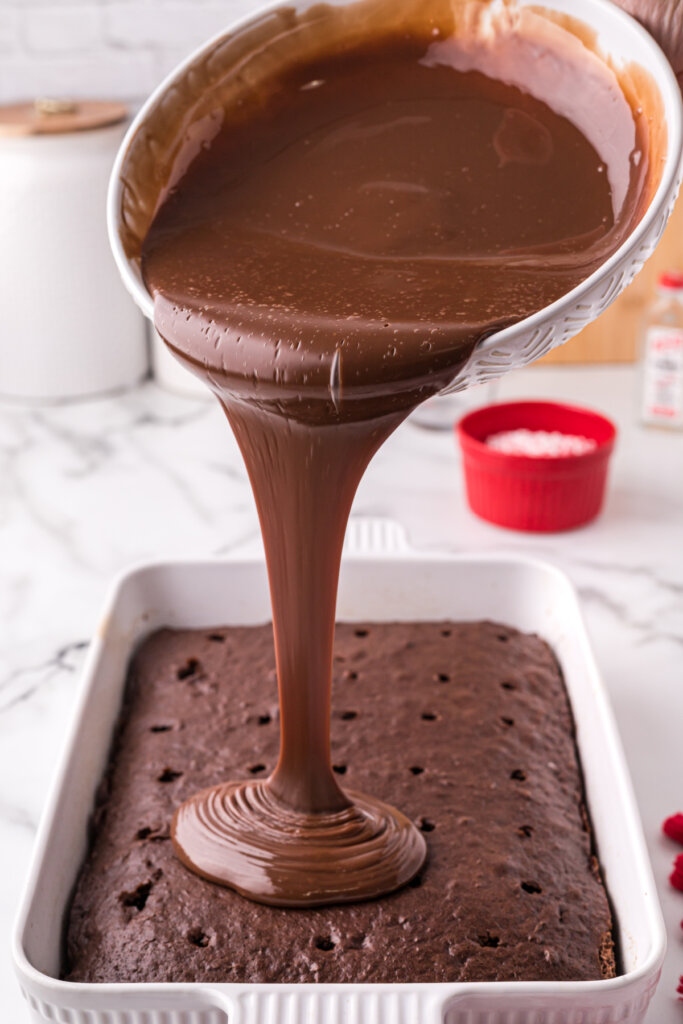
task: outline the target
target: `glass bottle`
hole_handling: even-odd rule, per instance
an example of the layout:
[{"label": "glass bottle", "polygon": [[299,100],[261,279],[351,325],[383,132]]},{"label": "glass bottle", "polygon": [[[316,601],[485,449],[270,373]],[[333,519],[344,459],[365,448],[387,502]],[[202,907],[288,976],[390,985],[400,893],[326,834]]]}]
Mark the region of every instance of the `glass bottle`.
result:
[{"label": "glass bottle", "polygon": [[640,420],[645,424],[671,428],[683,429],[683,273],[670,271],[660,275],[657,286],[657,296],[646,312],[642,330],[641,353]]}]

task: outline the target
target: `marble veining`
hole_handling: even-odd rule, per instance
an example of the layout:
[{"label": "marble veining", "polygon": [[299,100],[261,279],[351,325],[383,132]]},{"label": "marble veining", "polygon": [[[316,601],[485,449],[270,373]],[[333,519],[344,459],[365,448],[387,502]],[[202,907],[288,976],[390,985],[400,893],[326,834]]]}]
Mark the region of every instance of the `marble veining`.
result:
[{"label": "marble veining", "polygon": [[[257,519],[240,454],[216,402],[175,397],[148,383],[135,391],[78,404],[34,407],[0,404],[0,850],[0,906],[2,1019],[17,1024],[28,1018],[10,968],[7,942],[37,823],[70,721],[84,658],[109,581],[134,562],[169,557],[205,558],[260,548]],[[504,531],[476,519],[465,507],[460,461],[451,432],[426,431],[407,422],[377,456],[359,489],[353,515],[390,517],[402,523],[415,547],[436,550],[532,554],[566,571],[578,589],[596,658],[609,691],[630,765],[670,937],[662,981],[647,1017],[648,1024],[679,1024],[681,1011],[674,998],[677,976],[683,972],[683,897],[669,888],[666,879],[676,848],[658,833],[663,816],[683,808],[683,690],[680,671],[683,630],[683,435],[644,428],[636,422],[635,375],[631,368],[562,369],[525,369],[501,380],[497,397],[548,397],[593,406],[615,419],[620,431],[604,514],[592,526],[563,535],[527,535]],[[446,399],[458,410],[458,397]]]}]

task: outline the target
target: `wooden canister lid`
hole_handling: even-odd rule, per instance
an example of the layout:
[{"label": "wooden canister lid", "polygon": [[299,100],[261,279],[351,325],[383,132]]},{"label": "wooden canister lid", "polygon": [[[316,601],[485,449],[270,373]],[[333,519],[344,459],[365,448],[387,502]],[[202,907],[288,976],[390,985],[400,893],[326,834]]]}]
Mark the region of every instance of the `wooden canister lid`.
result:
[{"label": "wooden canister lid", "polygon": [[128,114],[128,108],[121,103],[98,101],[70,101],[59,99],[41,98],[31,102],[0,106],[0,137],[59,134],[97,129],[124,121]]}]

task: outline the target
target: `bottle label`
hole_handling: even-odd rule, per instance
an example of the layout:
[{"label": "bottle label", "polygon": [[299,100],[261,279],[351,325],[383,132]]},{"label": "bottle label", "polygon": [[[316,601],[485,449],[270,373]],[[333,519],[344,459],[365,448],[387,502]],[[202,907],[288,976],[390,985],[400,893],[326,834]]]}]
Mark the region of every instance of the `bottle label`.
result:
[{"label": "bottle label", "polygon": [[683,425],[683,329],[664,326],[653,326],[648,329],[645,336],[643,367],[643,388],[642,417],[647,422],[675,426]]}]

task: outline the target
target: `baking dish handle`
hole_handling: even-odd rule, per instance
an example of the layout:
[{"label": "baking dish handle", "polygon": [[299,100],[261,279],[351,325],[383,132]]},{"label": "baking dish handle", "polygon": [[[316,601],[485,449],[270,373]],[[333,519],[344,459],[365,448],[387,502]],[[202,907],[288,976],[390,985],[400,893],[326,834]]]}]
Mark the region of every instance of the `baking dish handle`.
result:
[{"label": "baking dish handle", "polygon": [[405,530],[395,519],[377,517],[352,517],[348,521],[344,545],[344,555],[356,558],[361,557],[395,556],[409,552],[410,548]]},{"label": "baking dish handle", "polygon": [[199,1024],[244,1024],[246,1015],[241,1000],[228,990],[230,986],[208,986],[180,983],[128,985],[92,985],[83,983],[59,982],[37,975],[40,979],[37,983],[20,971],[20,986],[28,1005],[31,1024],[45,1024],[57,1021],[87,1021],[91,1024],[110,1024],[114,1020],[137,1024]]}]

